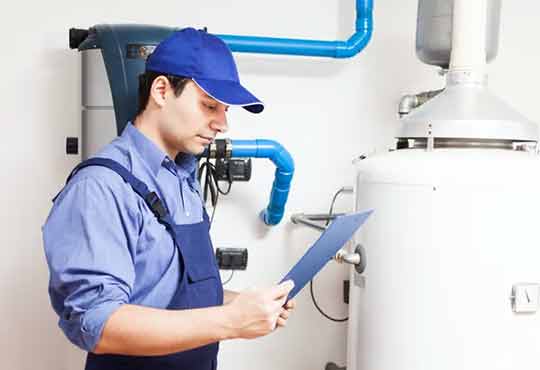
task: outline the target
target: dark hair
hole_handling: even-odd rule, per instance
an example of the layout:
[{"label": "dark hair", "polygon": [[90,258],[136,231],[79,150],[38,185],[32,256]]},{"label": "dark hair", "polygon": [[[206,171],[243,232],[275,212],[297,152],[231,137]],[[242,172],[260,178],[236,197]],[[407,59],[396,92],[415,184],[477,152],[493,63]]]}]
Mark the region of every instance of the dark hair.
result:
[{"label": "dark hair", "polygon": [[183,90],[190,78],[179,76],[161,73],[153,71],[145,71],[143,74],[139,75],[138,102],[137,116],[142,113],[145,109],[148,103],[150,95],[150,91],[152,84],[157,77],[161,76],[165,76],[168,80],[174,90],[175,96],[180,96]]}]

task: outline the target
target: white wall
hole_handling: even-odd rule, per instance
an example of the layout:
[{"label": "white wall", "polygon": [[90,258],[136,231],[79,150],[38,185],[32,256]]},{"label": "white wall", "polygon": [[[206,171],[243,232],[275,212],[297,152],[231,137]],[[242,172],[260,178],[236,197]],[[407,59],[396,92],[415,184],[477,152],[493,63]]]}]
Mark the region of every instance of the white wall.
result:
[{"label": "white wall", "polygon": [[[80,135],[80,56],[68,48],[68,28],[74,27],[86,28],[98,23],[138,22],[151,24],[208,26],[210,32],[335,40],[347,38],[353,30],[354,0],[238,1],[232,2],[201,0],[196,2],[164,1],[159,2],[109,1],[74,2],[70,1],[34,2],[22,0],[3,7],[0,31],[2,35],[0,105],[2,134],[0,149],[0,162],[3,175],[0,190],[0,319],[0,368],[15,370],[69,370],[82,368],[83,353],[68,343],[59,330],[47,296],[48,274],[42,249],[40,228],[51,205],[50,200],[61,187],[66,176],[80,158],[65,155],[65,137]],[[351,184],[350,161],[355,155],[389,147],[398,124],[395,112],[401,94],[441,87],[442,81],[433,68],[423,65],[414,56],[414,38],[417,6],[414,0],[375,0],[375,36],[365,52],[351,60],[334,60],[252,55],[236,55],[244,82],[266,102],[267,108],[261,116],[253,116],[240,110],[232,110],[230,138],[273,138],[287,147],[294,157],[297,169],[284,222],[273,228],[265,228],[255,217],[266,204],[273,176],[272,164],[262,161],[256,161],[252,181],[246,184],[235,184],[230,196],[224,198],[216,213],[213,235],[216,245],[230,245],[249,248],[250,260],[248,271],[236,274],[229,287],[265,286],[277,281],[318,235],[315,231],[289,224],[288,217],[295,212],[321,212],[327,209],[332,193],[341,186]],[[326,362],[333,361],[343,365],[345,360],[346,325],[328,322],[317,313],[310,301],[308,290],[298,297],[299,306],[286,329],[259,340],[227,342],[222,344],[221,369],[323,369]],[[536,68],[540,63],[540,48],[530,41],[540,29],[537,16],[540,6],[533,2],[504,2],[499,55],[490,68],[492,89],[533,120],[540,121],[534,88],[540,80]],[[336,316],[346,315],[347,307],[341,303],[341,281],[347,274],[347,268],[331,264],[316,278],[316,292],[327,311]],[[349,202],[345,197],[337,205],[345,211]]]}]

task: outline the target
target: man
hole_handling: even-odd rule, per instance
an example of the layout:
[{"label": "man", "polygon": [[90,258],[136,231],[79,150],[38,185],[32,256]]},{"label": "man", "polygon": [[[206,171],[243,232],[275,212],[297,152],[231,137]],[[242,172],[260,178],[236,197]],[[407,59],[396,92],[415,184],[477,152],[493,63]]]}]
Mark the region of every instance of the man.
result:
[{"label": "man", "polygon": [[205,32],[187,28],[172,34],[159,45],[146,61],[146,73],[140,78],[139,111],[133,123],[128,123],[123,133],[94,158],[82,163],[74,170],[62,192],[58,196],[43,229],[45,251],[50,270],[49,291],[53,308],[59,316],[59,325],[72,342],[89,352],[86,364],[86,370],[181,370],[215,369],[219,341],[234,338],[255,338],[272,332],[276,327],[284,326],[294,303],[285,301],[294,283],[288,282],[263,290],[236,293],[223,290],[209,235],[208,217],[204,209],[195,177],[196,167],[195,154],[200,154],[216,135],[227,130],[226,113],[230,105],[239,105],[256,114],[264,109],[262,103],[241,86],[231,52],[220,39]]}]

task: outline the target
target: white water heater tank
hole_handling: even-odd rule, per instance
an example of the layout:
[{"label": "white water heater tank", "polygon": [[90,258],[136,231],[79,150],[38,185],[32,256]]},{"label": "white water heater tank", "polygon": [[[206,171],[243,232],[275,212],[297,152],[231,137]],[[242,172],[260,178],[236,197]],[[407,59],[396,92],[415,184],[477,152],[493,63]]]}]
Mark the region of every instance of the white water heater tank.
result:
[{"label": "white water heater tank", "polygon": [[351,272],[350,319],[348,338],[348,370],[538,370],[540,366],[540,222],[540,159],[536,152],[507,149],[465,148],[437,148],[430,151],[423,149],[402,149],[374,156],[357,162],[356,189],[356,206],[357,210],[374,209],[374,214],[355,239],[364,246],[366,267],[360,275],[353,267]]}]

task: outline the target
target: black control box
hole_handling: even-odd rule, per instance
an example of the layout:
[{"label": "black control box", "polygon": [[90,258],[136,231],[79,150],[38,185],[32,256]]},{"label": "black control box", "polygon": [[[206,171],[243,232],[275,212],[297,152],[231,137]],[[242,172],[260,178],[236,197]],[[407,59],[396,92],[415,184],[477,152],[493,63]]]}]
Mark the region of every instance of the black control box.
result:
[{"label": "black control box", "polygon": [[243,248],[216,248],[216,260],[220,270],[244,270],[247,268],[248,258],[248,253],[247,249]]},{"label": "black control box", "polygon": [[251,177],[251,158],[235,158],[229,159],[225,158],[221,158],[216,160],[216,164],[215,164],[217,179],[219,181],[228,181],[232,182],[239,181],[249,181]]},{"label": "black control box", "polygon": [[67,137],[66,140],[66,154],[78,154],[79,150],[78,149],[79,145],[78,144],[78,138],[76,137]]}]

